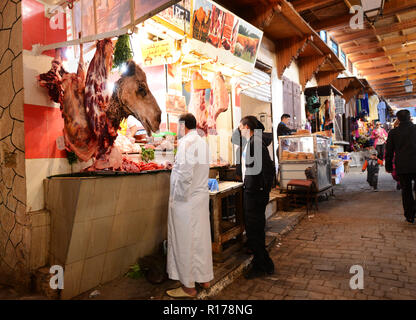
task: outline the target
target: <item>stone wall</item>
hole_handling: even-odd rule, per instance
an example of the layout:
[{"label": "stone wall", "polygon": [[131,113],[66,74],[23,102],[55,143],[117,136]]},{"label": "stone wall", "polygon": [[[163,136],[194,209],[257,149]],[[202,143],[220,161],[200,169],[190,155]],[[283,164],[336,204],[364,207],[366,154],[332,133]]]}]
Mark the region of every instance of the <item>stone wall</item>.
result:
[{"label": "stone wall", "polygon": [[26,210],[25,151],[24,139],[23,92],[23,67],[22,44],[22,27],[21,0],[0,0],[0,7],[0,282],[11,284],[17,283],[27,285],[29,281],[30,222]]}]

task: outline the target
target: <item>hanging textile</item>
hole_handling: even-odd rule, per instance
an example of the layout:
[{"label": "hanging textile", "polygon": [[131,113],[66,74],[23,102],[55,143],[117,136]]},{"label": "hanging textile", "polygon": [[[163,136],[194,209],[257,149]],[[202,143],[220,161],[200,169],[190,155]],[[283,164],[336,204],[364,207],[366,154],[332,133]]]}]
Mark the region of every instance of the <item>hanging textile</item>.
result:
[{"label": "hanging textile", "polygon": [[336,114],[344,114],[345,112],[345,100],[339,96],[336,96],[335,99],[335,110]]},{"label": "hanging textile", "polygon": [[380,101],[377,107],[379,117],[378,118],[381,123],[384,124],[386,123],[386,110],[387,112],[386,103],[384,101]]},{"label": "hanging textile", "polygon": [[331,91],[331,95],[329,101],[329,108],[330,106],[329,112],[330,120],[331,122],[335,120],[336,114],[335,97],[335,96],[332,90]]},{"label": "hanging textile", "polygon": [[369,115],[369,107],[368,94],[365,94],[364,98],[362,99],[361,100],[361,107],[363,113],[364,111],[365,115]]},{"label": "hanging textile", "polygon": [[376,120],[380,117],[378,115],[378,111],[377,107],[379,103],[379,98],[375,95],[374,95],[369,98],[369,119],[372,120]]}]

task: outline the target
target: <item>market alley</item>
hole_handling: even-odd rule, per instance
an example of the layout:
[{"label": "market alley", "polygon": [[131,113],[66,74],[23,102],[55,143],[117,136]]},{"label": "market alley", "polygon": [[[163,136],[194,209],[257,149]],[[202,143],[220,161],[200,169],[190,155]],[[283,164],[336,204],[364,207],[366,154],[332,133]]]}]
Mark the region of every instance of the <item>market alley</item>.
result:
[{"label": "market alley", "polygon": [[[295,229],[282,239],[281,244],[272,248],[271,255],[276,267],[275,275],[251,281],[241,277],[213,299],[392,299],[414,299],[416,295],[416,244],[414,240],[416,233],[416,226],[405,223],[401,206],[401,195],[391,177],[382,169],[380,175],[380,192],[368,191],[365,176],[356,167],[346,177],[342,184],[335,189],[336,198],[326,202],[320,202],[319,213],[304,218]],[[351,290],[349,285],[352,275],[349,271],[352,265],[361,265],[364,269],[364,290]]]}]

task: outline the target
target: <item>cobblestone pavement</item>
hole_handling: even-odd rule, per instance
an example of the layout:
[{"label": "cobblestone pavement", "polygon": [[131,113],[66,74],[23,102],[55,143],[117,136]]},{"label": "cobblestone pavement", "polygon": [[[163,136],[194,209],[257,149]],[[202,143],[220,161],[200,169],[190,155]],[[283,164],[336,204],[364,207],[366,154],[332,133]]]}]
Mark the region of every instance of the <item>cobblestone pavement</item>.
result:
[{"label": "cobblestone pavement", "polygon": [[[242,276],[213,299],[265,299],[269,300],[296,299],[416,299],[416,226],[405,223],[402,213],[400,192],[396,191],[396,186],[390,175],[386,174],[383,167],[380,174],[379,192],[366,190],[366,176],[355,169],[346,176],[341,186],[337,186],[335,193],[336,197],[319,205],[319,212],[303,219],[294,230],[284,237],[278,245],[271,250],[271,255],[276,267],[275,275],[248,281]],[[352,275],[349,271],[352,265],[361,265],[364,269],[364,290],[352,290],[349,285]]]}]

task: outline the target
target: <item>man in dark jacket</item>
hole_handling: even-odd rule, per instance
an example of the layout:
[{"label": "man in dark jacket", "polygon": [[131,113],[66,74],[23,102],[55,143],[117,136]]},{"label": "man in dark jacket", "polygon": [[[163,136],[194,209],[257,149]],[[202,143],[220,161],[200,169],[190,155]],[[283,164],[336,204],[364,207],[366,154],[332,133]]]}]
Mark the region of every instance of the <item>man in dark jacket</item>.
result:
[{"label": "man in dark jacket", "polygon": [[390,131],[387,142],[386,147],[385,163],[387,172],[391,173],[393,170],[393,160],[394,158],[396,171],[400,179],[402,190],[402,197],[404,212],[407,222],[414,223],[416,209],[416,205],[411,182],[416,181],[416,126],[411,121],[410,112],[407,110],[402,110],[397,113],[397,117],[401,124],[396,128]]},{"label": "man in dark jacket", "polygon": [[274,274],[274,266],[273,262],[270,258],[265,246],[265,210],[269,200],[269,196],[275,174],[275,167],[273,161],[271,160],[268,148],[272,140],[263,134],[264,128],[255,116],[248,116],[241,120],[239,129],[241,133],[242,139],[246,141],[245,145],[241,145],[241,170],[241,174],[244,185],[244,210],[246,231],[248,247],[253,252],[254,256],[253,260],[245,276],[248,279],[256,278],[265,274]]},{"label": "man in dark jacket", "polygon": [[285,136],[290,135],[294,132],[296,131],[289,128],[288,126],[291,116],[288,114],[283,114],[281,117],[281,121],[278,126],[277,129],[277,136]]}]

